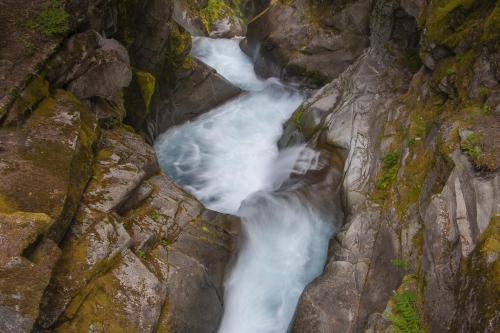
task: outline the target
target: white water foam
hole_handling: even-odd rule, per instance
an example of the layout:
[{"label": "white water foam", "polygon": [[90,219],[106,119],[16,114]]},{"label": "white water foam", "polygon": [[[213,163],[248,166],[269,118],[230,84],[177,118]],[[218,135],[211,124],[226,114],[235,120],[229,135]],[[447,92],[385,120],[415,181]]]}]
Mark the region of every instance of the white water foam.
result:
[{"label": "white water foam", "polygon": [[325,262],[328,241],[333,233],[333,223],[331,215],[322,213],[308,201],[303,192],[278,190],[292,172],[301,174],[318,167],[318,154],[302,146],[294,147],[278,152],[277,142],[282,133],[282,126],[304,99],[300,91],[284,85],[276,79],[261,80],[255,75],[252,62],[239,48],[237,39],[227,40],[221,39],[195,38],[193,42],[193,55],[213,67],[231,82],[243,89],[245,93],[188,123],[170,129],[159,138],[155,145],[161,166],[170,177],[193,194],[209,208],[217,211],[241,216],[244,240],[234,266],[225,282],[224,311],[219,333],[282,333],[287,331],[303,288],[322,271]]}]

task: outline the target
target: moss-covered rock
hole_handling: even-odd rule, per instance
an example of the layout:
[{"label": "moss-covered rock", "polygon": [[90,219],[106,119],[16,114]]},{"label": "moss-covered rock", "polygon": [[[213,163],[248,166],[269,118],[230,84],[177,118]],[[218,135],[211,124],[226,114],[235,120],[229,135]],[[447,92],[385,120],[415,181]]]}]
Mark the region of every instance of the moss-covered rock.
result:
[{"label": "moss-covered rock", "polygon": [[47,235],[52,224],[52,220],[47,214],[18,212],[11,214],[0,213],[0,232],[2,239],[0,246],[0,330],[7,332],[30,332],[39,313],[39,305],[43,292],[49,281],[52,270],[60,254],[60,250],[54,242],[44,237]]},{"label": "moss-covered rock", "polygon": [[15,206],[17,210],[31,212],[44,212],[54,220],[50,234],[57,242],[62,237],[75,211],[86,183],[90,176],[90,166],[93,155],[93,145],[96,138],[96,127],[95,116],[74,97],[70,93],[63,91],[57,91],[54,95],[43,100],[37,107],[21,129],[0,129],[0,135],[7,144],[0,153],[1,166],[2,170],[0,177],[0,191],[4,202],[8,202]]},{"label": "moss-covered rock", "polygon": [[482,332],[494,332],[495,328],[500,325],[500,315],[498,309],[498,301],[500,293],[500,216],[497,214],[491,218],[491,221],[488,227],[484,232],[476,248],[469,258],[462,263],[462,276],[460,286],[460,296],[459,309],[455,315],[455,323],[453,329],[457,331]]},{"label": "moss-covered rock", "polygon": [[21,93],[10,108],[5,120],[3,122],[3,126],[8,126],[19,125],[36,107],[39,102],[50,95],[49,88],[49,84],[41,75],[36,75],[28,85]]},{"label": "moss-covered rock", "polygon": [[360,55],[369,42],[368,36],[369,22],[368,18],[369,12],[368,1],[363,0],[338,3],[331,3],[302,0],[298,1],[274,1],[270,7],[251,20],[248,24],[247,38],[243,48],[256,62],[256,72],[263,76],[279,76],[287,80],[296,80],[306,85],[315,87],[324,85],[336,77]]},{"label": "moss-covered rock", "polygon": [[150,103],[151,103],[151,99],[155,91],[156,78],[150,73],[144,71],[136,70],[135,73],[140,89],[144,102],[145,107],[146,109],[146,113],[149,113]]}]

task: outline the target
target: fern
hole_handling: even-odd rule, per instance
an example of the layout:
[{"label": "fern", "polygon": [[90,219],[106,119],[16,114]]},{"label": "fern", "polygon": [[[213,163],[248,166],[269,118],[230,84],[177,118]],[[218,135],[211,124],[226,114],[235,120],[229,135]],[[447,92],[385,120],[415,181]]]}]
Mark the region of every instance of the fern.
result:
[{"label": "fern", "polygon": [[425,333],[420,327],[418,314],[416,310],[416,296],[414,292],[408,291],[403,291],[405,292],[395,294],[394,297],[395,306],[392,313],[386,314],[387,319],[391,321],[393,332],[398,333]]}]

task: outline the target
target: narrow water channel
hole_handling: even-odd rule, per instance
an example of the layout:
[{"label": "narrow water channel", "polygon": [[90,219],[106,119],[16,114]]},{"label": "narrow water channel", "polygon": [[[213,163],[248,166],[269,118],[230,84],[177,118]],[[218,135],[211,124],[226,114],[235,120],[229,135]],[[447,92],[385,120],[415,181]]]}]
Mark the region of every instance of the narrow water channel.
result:
[{"label": "narrow water channel", "polygon": [[282,186],[292,174],[299,174],[318,167],[318,154],[302,145],[278,151],[277,142],[282,133],[282,126],[304,99],[304,95],[299,90],[285,85],[276,79],[260,80],[255,74],[251,60],[238,47],[239,40],[195,38],[193,42],[193,55],[214,68],[227,79],[245,92],[240,96],[183,125],[170,129],[157,140],[155,147],[163,170],[181,186],[193,194],[209,208],[221,212],[240,216],[242,220],[243,239],[237,259],[225,281],[224,312],[219,333],[283,333],[288,331],[301,293],[306,285],[321,273],[326,259],[328,242],[334,231],[334,216],[323,211],[311,201],[305,190]]}]

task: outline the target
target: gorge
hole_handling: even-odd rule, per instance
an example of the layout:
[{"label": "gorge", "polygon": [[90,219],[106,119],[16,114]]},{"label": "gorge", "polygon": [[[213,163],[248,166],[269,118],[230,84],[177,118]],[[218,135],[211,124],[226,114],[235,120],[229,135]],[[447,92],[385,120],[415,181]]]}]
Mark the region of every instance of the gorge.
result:
[{"label": "gorge", "polygon": [[0,332],[189,332],[254,333],[407,332],[496,332],[500,326],[500,224],[500,1],[494,0],[93,0],[0,0]]},{"label": "gorge", "polygon": [[243,89],[244,94],[186,124],[171,129],[161,136],[155,145],[160,163],[168,176],[192,193],[209,208],[222,212],[237,215],[242,218],[242,244],[234,267],[225,282],[224,311],[219,332],[286,332],[303,288],[322,271],[326,258],[328,241],[332,235],[339,214],[317,206],[318,202],[308,202],[314,198],[298,186],[281,188],[291,174],[300,175],[312,169],[318,169],[318,154],[302,145],[291,147],[278,153],[277,143],[282,131],[282,126],[302,101],[301,93],[293,88],[284,86],[276,79],[261,80],[255,75],[252,62],[239,48],[239,40],[215,40],[199,37],[193,41],[193,54],[215,69],[232,83]]}]

